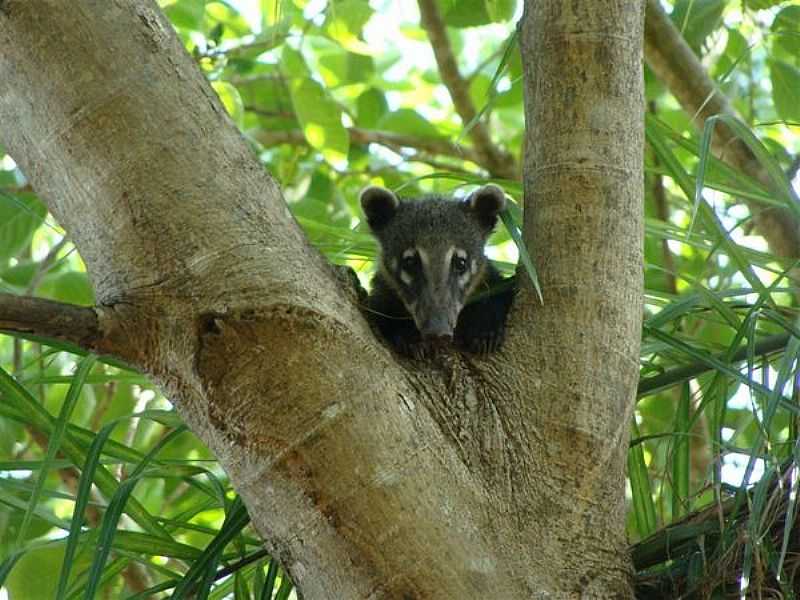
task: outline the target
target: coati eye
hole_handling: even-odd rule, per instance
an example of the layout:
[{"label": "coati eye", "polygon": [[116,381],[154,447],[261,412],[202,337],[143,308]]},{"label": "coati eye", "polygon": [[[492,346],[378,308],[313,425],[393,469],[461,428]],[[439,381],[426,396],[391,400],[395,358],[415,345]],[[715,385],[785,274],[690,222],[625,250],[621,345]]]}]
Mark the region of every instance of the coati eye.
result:
[{"label": "coati eye", "polygon": [[455,273],[461,275],[465,273],[467,269],[467,262],[466,258],[459,256],[453,256],[452,261],[452,268]]},{"label": "coati eye", "polygon": [[403,257],[401,265],[403,270],[410,272],[415,271],[419,263],[419,258],[417,254],[411,254]]}]

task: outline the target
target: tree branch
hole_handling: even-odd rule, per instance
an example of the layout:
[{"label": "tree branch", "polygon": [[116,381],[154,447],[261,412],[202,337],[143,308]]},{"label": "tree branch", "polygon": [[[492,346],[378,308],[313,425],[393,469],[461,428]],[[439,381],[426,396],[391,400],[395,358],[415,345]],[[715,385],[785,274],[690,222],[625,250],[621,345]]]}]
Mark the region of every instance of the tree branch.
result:
[{"label": "tree branch", "polygon": [[92,308],[62,303],[40,298],[19,296],[0,292],[0,330],[31,334],[41,337],[62,340],[92,351],[99,349],[104,338],[98,313]]},{"label": "tree branch", "polygon": [[[696,119],[698,128],[702,128],[706,119],[716,114],[736,115],[734,108],[709,76],[697,57],[662,8],[657,0],[648,0],[646,8],[645,37],[645,55],[647,62],[658,78],[666,84],[687,113]],[[753,201],[747,202],[757,230],[767,241],[772,252],[783,257],[800,257],[800,228],[789,208],[775,207],[767,208]],[[728,127],[720,122],[712,141],[715,151],[728,163],[771,188],[772,184],[766,173],[744,142],[734,135]]]},{"label": "tree branch", "polygon": [[469,135],[473,141],[478,158],[478,162],[493,175],[509,179],[519,179],[518,168],[512,156],[499,148],[492,142],[486,124],[479,119],[475,120],[477,112],[469,95],[468,84],[459,72],[457,63],[447,36],[444,22],[434,0],[418,0],[422,26],[429,38],[442,80],[452,98],[454,106],[464,126],[473,123]]},{"label": "tree branch", "polygon": [[[402,148],[410,148],[433,155],[439,155],[464,160],[468,160],[482,166],[481,158],[475,150],[453,144],[443,139],[420,138],[415,136],[386,132],[373,131],[355,127],[348,128],[351,141],[361,144],[375,143],[394,150]],[[298,130],[280,131],[271,131],[265,130],[257,133],[255,137],[260,143],[266,146],[271,146],[279,144],[291,144],[295,145],[308,144],[302,131]]]}]

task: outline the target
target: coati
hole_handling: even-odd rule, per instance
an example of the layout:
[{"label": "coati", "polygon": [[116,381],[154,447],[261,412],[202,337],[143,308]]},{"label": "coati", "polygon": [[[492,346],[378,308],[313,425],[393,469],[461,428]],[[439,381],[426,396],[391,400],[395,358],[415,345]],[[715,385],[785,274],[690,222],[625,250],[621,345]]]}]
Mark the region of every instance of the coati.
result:
[{"label": "coati", "polygon": [[490,287],[504,280],[484,255],[484,246],[497,221],[498,213],[505,208],[505,193],[496,185],[489,184],[477,189],[462,202],[434,194],[415,200],[402,200],[385,188],[371,186],[361,191],[360,202],[370,230],[381,246],[379,265],[372,282],[367,305],[373,322],[392,346],[402,354],[419,356],[427,348],[452,341],[458,350],[480,354],[496,351],[503,340],[506,316],[515,291],[509,286],[497,294],[486,295]]}]

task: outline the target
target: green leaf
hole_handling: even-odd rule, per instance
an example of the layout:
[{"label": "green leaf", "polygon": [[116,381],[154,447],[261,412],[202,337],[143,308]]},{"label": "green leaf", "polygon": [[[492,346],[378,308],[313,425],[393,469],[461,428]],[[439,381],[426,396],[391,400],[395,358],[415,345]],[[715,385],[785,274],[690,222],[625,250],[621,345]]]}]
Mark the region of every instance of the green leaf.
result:
[{"label": "green leaf", "polygon": [[367,0],[340,0],[330,3],[326,21],[323,28],[328,36],[352,52],[370,54],[370,49],[360,38],[363,27],[374,13]]},{"label": "green leaf", "polygon": [[[714,122],[722,116],[717,115],[708,119],[701,144],[697,178],[693,190],[691,179],[656,127],[646,126],[645,133],[648,142],[653,150],[666,167],[668,172],[688,198],[695,197],[695,208],[692,217],[692,224],[697,213],[703,220],[707,233],[714,236],[725,250],[751,285],[761,293],[764,294],[764,287],[757,275],[753,272],[752,265],[745,257],[742,249],[731,239],[729,234],[702,195],[705,169],[710,156],[710,143]],[[648,125],[652,122],[652,118],[648,114],[646,121]],[[692,231],[691,223],[688,234]]]},{"label": "green leaf", "polygon": [[[3,400],[22,414],[30,426],[47,435],[51,434],[53,430],[53,418],[33,396],[2,368],[0,368],[0,392],[2,392]],[[129,516],[146,531],[159,536],[170,537],[166,531],[142,506],[136,499],[132,499],[126,511]],[[87,453],[84,447],[78,443],[71,430],[62,441],[61,449],[65,456],[75,464],[82,464],[85,457],[90,456],[91,452]],[[118,483],[111,473],[103,466],[97,466],[94,482],[103,494],[111,497],[118,487]],[[166,411],[145,411],[135,416],[161,415]],[[99,448],[96,461],[99,460]]]},{"label": "green leaf", "polygon": [[310,77],[310,72],[302,54],[296,50],[288,46],[283,48],[281,58],[281,66],[285,72],[293,77],[300,78],[305,78]]},{"label": "green leaf", "polygon": [[[642,444],[637,444],[629,449],[628,454],[627,469],[631,487],[633,510],[639,535],[642,539],[655,531],[657,526],[657,518],[652,496],[649,477]],[[640,437],[638,428],[634,421],[631,433],[632,438]]]},{"label": "green leaf", "polygon": [[[792,456],[795,466],[790,472],[789,489],[788,497],[789,501],[786,507],[786,512],[783,523],[795,523],[797,511],[798,489],[799,480],[797,465],[800,465],[800,445],[796,441],[793,451]],[[781,549],[776,571],[778,573],[782,572],[785,559],[787,555],[789,543],[793,534],[797,530],[793,527],[784,527]]]},{"label": "green leaf", "polygon": [[490,20],[493,22],[504,22],[509,20],[513,17],[516,6],[515,0],[484,0],[485,7]]},{"label": "green leaf", "polygon": [[198,559],[194,561],[192,565],[176,588],[171,598],[175,600],[181,600],[189,595],[193,590],[194,584],[206,574],[215,572],[215,567],[226,545],[237,536],[250,521],[247,511],[239,496],[237,496],[231,505],[222,528]]},{"label": "green leaf", "polygon": [[386,114],[379,120],[375,127],[378,130],[410,135],[426,138],[439,138],[443,137],[436,127],[418,113],[411,109],[403,108]]},{"label": "green leaf", "polygon": [[47,213],[46,209],[34,194],[25,192],[16,193],[12,195],[0,191],[0,266],[4,266],[9,259],[15,257],[30,243],[36,229],[42,224]]},{"label": "green leaf", "polygon": [[672,519],[676,520],[687,512],[686,507],[689,497],[690,461],[689,449],[690,417],[690,401],[691,395],[688,382],[682,386],[682,392],[675,419],[672,460]]},{"label": "green leaf", "polygon": [[287,600],[293,588],[293,584],[287,574],[284,572],[282,577],[280,586],[275,596],[275,600]]},{"label": "green leaf", "polygon": [[463,28],[485,25],[493,22],[508,21],[513,15],[516,5],[514,0],[436,0],[445,23],[450,27]]},{"label": "green leaf", "polygon": [[800,123],[800,69],[781,61],[774,60],[769,62],[772,85],[772,91],[775,108],[780,118],[788,122]]},{"label": "green leaf", "polygon": [[237,88],[233,85],[224,81],[213,81],[211,85],[219,97],[227,112],[238,128],[242,129],[244,124],[244,108],[242,99]]},{"label": "green leaf", "polygon": [[95,301],[94,294],[86,272],[66,271],[62,273],[54,273],[45,277],[37,290],[39,296],[71,304],[83,306],[93,306]]},{"label": "green leaf", "polygon": [[773,7],[779,5],[787,0],[746,0],[747,7],[753,10],[761,10]]},{"label": "green leaf", "polygon": [[24,540],[31,517],[38,504],[45,480],[61,444],[64,435],[71,416],[87,378],[96,361],[96,357],[90,354],[83,358],[78,366],[58,416],[53,425],[53,429],[50,435],[43,464],[38,474],[17,538],[18,545]]},{"label": "green leaf", "polygon": [[332,87],[350,84],[363,84],[370,80],[375,70],[374,62],[371,56],[343,51],[338,45],[334,51],[320,52],[321,55],[318,60],[319,73],[323,78],[326,86]]},{"label": "green leaf", "polygon": [[202,21],[205,11],[206,0],[177,0],[164,8],[164,12],[175,27],[198,32],[201,28]]},{"label": "green leaf", "polygon": [[362,92],[357,101],[357,125],[369,129],[375,128],[380,119],[388,112],[388,104],[382,91],[377,88],[372,87]]},{"label": "green leaf", "polygon": [[[50,575],[57,572],[64,554],[63,546],[53,545],[34,549],[27,552],[22,556],[8,577],[5,586],[9,593],[9,600],[42,599],[55,598],[57,579]],[[87,560],[81,557],[75,561],[76,570],[85,568]]]},{"label": "green leaf", "polygon": [[[289,82],[290,94],[295,113],[303,131],[304,135],[310,146],[320,151],[325,159],[335,165],[342,163],[346,160],[349,148],[349,135],[342,123],[342,113],[340,108],[326,93],[322,86],[312,78],[296,77]],[[293,73],[301,72],[306,69],[304,60],[298,52],[286,47],[283,52],[283,64],[286,72]]]},{"label": "green leaf", "polygon": [[270,560],[268,569],[263,588],[262,588],[259,600],[271,600],[272,598],[278,572],[278,564],[275,559]]},{"label": "green leaf", "polygon": [[[98,550],[95,554],[85,591],[85,600],[93,600],[98,589],[103,575],[103,568],[110,552],[113,540],[117,531],[117,525],[135,485],[146,475],[145,470],[161,449],[173,439],[187,430],[186,425],[182,425],[159,440],[152,450],[139,462],[129,478],[120,485],[111,499],[103,518],[98,541]],[[62,582],[66,583],[69,568],[65,560],[62,572]],[[113,428],[113,424],[103,427],[110,432]],[[74,527],[70,532],[70,539],[75,534]],[[72,522],[81,520],[80,516]],[[159,543],[155,539],[153,543]]]},{"label": "green leaf", "polygon": [[800,59],[800,6],[796,5],[790,5],[780,10],[773,21],[771,29],[777,35],[775,42],[788,53]]},{"label": "green leaf", "polygon": [[538,274],[522,237],[521,231],[511,216],[510,210],[506,209],[500,213],[501,219],[508,232],[518,249],[520,260],[523,264],[532,284],[540,303],[544,303],[541,287],[538,278]]},{"label": "green leaf", "polygon": [[298,119],[301,125],[304,135],[310,146],[320,151],[328,162],[335,164],[345,161],[349,148],[349,135],[341,121],[341,109],[326,94],[321,85],[312,79],[293,81],[290,87],[293,106]]},{"label": "green leaf", "polygon": [[220,24],[224,25],[225,39],[231,38],[235,39],[252,33],[250,28],[247,22],[232,6],[225,2],[208,2],[205,8],[205,12],[208,23],[209,30]]},{"label": "green leaf", "polygon": [[721,23],[721,18],[726,4],[726,0],[676,0],[671,18],[692,48],[698,50],[705,40]]}]

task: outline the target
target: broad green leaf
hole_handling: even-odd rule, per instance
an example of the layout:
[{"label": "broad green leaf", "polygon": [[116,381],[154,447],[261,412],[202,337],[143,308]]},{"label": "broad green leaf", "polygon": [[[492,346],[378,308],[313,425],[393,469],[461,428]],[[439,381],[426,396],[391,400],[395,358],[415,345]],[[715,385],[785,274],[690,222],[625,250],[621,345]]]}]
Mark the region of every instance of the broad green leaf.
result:
[{"label": "broad green leaf", "polygon": [[388,104],[384,94],[377,88],[373,87],[362,92],[357,101],[357,125],[369,129],[375,128],[379,121],[388,111]]},{"label": "broad green leaf", "polygon": [[493,22],[502,22],[510,20],[514,13],[516,6],[516,0],[484,0],[485,7],[490,20]]},{"label": "broad green leaf", "polygon": [[451,27],[464,28],[485,25],[492,22],[507,21],[513,14],[516,5],[513,0],[437,0],[440,11],[447,25]]},{"label": "broad green leaf", "polygon": [[239,128],[243,128],[244,120],[244,108],[242,99],[237,88],[233,85],[224,81],[213,81],[212,86],[219,97],[230,117]]},{"label": "broad green leaf", "polygon": [[312,79],[294,80],[290,86],[293,107],[309,145],[321,152],[326,160],[334,164],[341,163],[346,160],[349,147],[349,135],[341,121],[341,109],[326,94],[321,85]]},{"label": "broad green leaf", "polygon": [[739,64],[749,56],[750,52],[748,41],[736,28],[726,28],[727,37],[727,41],[725,49],[713,70],[714,77],[723,82],[730,79],[730,75]]},{"label": "broad green leaf", "polygon": [[281,58],[281,65],[285,73],[290,75],[295,78],[306,78],[310,77],[310,72],[302,54],[290,46],[286,46],[282,49]]},{"label": "broad green leaf", "polygon": [[262,27],[265,28],[274,25],[283,19],[286,9],[292,3],[287,0],[259,0],[262,18]]},{"label": "broad green leaf", "polygon": [[372,15],[373,11],[367,0],[341,0],[330,3],[326,21],[323,28],[327,35],[352,52],[370,54],[371,50],[360,38],[362,29]]},{"label": "broad green leaf", "polygon": [[403,108],[385,114],[378,122],[375,127],[378,130],[410,135],[425,138],[441,138],[442,136],[436,127],[418,113],[411,109]]},{"label": "broad green leaf", "polygon": [[36,229],[42,224],[47,213],[46,209],[34,194],[26,192],[9,194],[0,190],[0,266],[5,266],[6,261],[13,258],[23,250],[30,242]]},{"label": "broad green leaf", "polygon": [[[51,575],[57,573],[64,556],[64,545],[54,545],[30,550],[22,556],[10,573],[5,585],[9,594],[9,600],[19,600],[50,599],[55,597],[58,579]],[[83,556],[75,560],[76,571],[85,568],[88,562],[87,557]]]},{"label": "broad green leaf", "polygon": [[770,61],[769,65],[772,84],[772,94],[778,116],[785,121],[800,123],[800,69],[781,61]]},{"label": "broad green leaf", "polygon": [[76,305],[90,306],[94,304],[94,293],[85,272],[73,271],[67,271],[59,273],[57,272],[45,277],[38,289],[38,294],[42,297]]},{"label": "broad green leaf", "polygon": [[[349,149],[349,135],[342,123],[342,113],[340,108],[326,93],[322,86],[316,81],[310,78],[297,76],[288,83],[293,107],[305,137],[310,146],[320,151],[325,159],[335,165],[345,162]],[[297,74],[307,70],[301,54],[285,46],[282,57],[283,65],[286,72]]]},{"label": "broad green leaf", "polygon": [[706,39],[721,23],[721,18],[726,4],[726,0],[676,0],[671,18],[676,26],[682,33],[689,44],[697,51]]},{"label": "broad green leaf", "polygon": [[788,53],[798,59],[800,59],[800,5],[794,4],[785,7],[780,10],[773,21],[771,29],[776,34],[775,43],[780,46]]},{"label": "broad green leaf", "polygon": [[195,31],[200,31],[205,10],[206,0],[177,0],[166,5],[164,11],[169,20],[178,28]]},{"label": "broad green leaf", "polygon": [[225,2],[207,2],[205,9],[205,13],[210,26],[209,29],[222,24],[226,33],[226,37],[238,38],[252,33],[246,20],[229,4]]},{"label": "broad green leaf", "polygon": [[332,88],[348,84],[362,84],[369,81],[375,70],[374,63],[372,57],[345,51],[338,48],[334,51],[325,52],[318,60],[319,72],[324,81],[325,85]]}]

